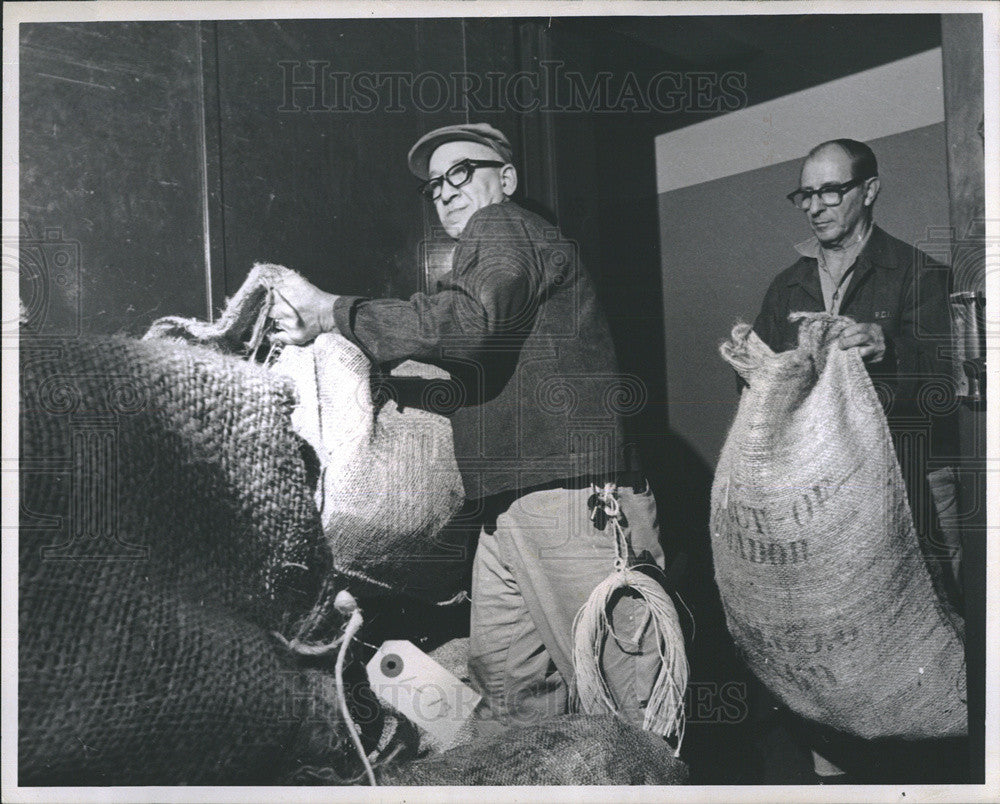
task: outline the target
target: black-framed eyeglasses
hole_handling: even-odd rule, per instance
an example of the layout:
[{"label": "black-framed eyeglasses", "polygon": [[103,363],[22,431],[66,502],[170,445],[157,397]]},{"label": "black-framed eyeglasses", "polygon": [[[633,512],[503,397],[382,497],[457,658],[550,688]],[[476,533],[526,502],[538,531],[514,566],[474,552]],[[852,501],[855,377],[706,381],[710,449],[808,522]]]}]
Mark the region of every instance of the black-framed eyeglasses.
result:
[{"label": "black-framed eyeglasses", "polygon": [[476,169],[483,167],[502,167],[508,163],[492,160],[464,159],[449,168],[443,175],[432,178],[420,185],[417,189],[425,198],[432,201],[438,199],[441,195],[443,183],[446,182],[455,189],[461,188],[471,180]]},{"label": "black-framed eyeglasses", "polygon": [[871,178],[876,176],[867,176],[862,178],[856,178],[842,184],[831,184],[825,185],[815,190],[798,189],[787,195],[788,200],[796,207],[803,210],[808,210],[813,196],[818,196],[822,204],[828,207],[838,206],[842,202],[844,194]]}]

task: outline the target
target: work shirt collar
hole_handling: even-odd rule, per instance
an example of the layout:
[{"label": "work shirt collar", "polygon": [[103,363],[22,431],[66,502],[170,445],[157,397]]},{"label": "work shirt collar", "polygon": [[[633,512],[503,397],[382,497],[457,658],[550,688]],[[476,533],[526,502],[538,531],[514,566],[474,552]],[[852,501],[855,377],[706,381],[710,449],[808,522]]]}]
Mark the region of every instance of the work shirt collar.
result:
[{"label": "work shirt collar", "polygon": [[[867,274],[876,267],[891,269],[897,266],[887,234],[877,226],[873,224],[864,240],[858,243],[857,259],[853,260],[854,267],[851,283],[855,288]],[[796,250],[805,259],[800,259],[797,270],[790,272],[787,285],[798,285],[827,310],[830,306],[824,298],[818,267],[820,246],[817,238],[813,237],[795,246]],[[842,307],[847,300],[846,295],[837,306]]]}]

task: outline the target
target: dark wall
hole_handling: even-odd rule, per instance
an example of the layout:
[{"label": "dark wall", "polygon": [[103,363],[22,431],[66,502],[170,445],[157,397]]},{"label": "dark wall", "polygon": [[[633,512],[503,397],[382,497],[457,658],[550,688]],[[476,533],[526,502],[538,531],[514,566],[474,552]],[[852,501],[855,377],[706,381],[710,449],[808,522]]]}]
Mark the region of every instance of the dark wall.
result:
[{"label": "dark wall", "polygon": [[[442,76],[519,70],[522,49],[518,23],[507,19],[343,20],[159,23],[36,24],[21,26],[21,144],[22,296],[36,329],[140,333],[161,314],[208,317],[238,288],[255,261],[282,262],[331,292],[403,297],[421,288],[426,246],[440,246],[436,215],[415,191],[417,182],[406,168],[406,152],[419,135],[436,126],[468,120],[469,111],[450,101],[438,109],[434,80],[426,84],[423,104],[408,90],[394,107],[383,84],[373,109],[352,82],[362,75]],[[524,117],[504,107],[474,115],[505,129],[518,153],[538,153],[523,144],[535,134]],[[347,76],[350,97],[343,95],[331,74]]]},{"label": "dark wall", "polygon": [[124,23],[58,24],[21,24],[20,73],[20,145],[21,295],[28,317],[28,332],[142,332],[153,318],[169,313],[205,317],[208,309],[205,258],[200,47],[197,23]]},{"label": "dark wall", "polygon": [[[428,22],[409,20],[368,21],[344,20],[216,23],[219,85],[219,139],[221,148],[225,290],[229,295],[238,287],[255,261],[275,262],[292,267],[323,288],[340,293],[366,295],[407,295],[418,289],[420,244],[429,226],[431,211],[414,190],[417,182],[406,169],[407,149],[425,129],[462,121],[465,116],[447,111],[415,115],[383,110],[352,111],[331,80],[323,80],[323,73],[460,71],[462,26],[459,20]],[[290,89],[292,82],[320,81],[326,87]]]},{"label": "dark wall", "polygon": [[[955,239],[952,255],[956,290],[984,293],[986,272],[983,60],[981,56],[983,40],[982,18],[976,15],[942,15],[943,63],[951,218]],[[978,782],[983,781],[985,750],[986,544],[987,538],[986,403],[967,400],[959,410],[959,416],[963,462],[962,493],[964,519],[962,571],[964,576],[969,703],[971,776]],[[986,336],[996,336],[996,328]]]}]

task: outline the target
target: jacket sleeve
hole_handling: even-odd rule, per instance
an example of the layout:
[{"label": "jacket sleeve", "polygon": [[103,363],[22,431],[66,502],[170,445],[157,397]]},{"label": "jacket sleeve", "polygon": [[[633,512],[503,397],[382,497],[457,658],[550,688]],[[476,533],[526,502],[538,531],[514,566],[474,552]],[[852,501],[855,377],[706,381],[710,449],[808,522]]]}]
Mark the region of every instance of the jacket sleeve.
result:
[{"label": "jacket sleeve", "polygon": [[894,414],[911,415],[931,422],[931,456],[937,458],[953,458],[957,447],[957,423],[954,413],[954,385],[948,356],[951,343],[950,295],[952,279],[949,267],[934,262],[916,252],[916,264],[909,266],[901,288],[900,324],[897,336],[887,342],[887,363],[895,363],[896,380]]},{"label": "jacket sleeve", "polygon": [[759,312],[754,322],[753,327],[754,332],[775,352],[782,350],[784,324],[787,319],[787,310],[785,310],[780,298],[780,291],[782,284],[779,277],[772,282],[766,293]]},{"label": "jacket sleeve", "polygon": [[[780,302],[779,294],[780,282],[778,277],[769,286],[762,303],[761,308],[753,324],[752,330],[774,351],[779,351],[782,338],[778,317],[783,306]],[[747,383],[739,373],[734,370],[736,381],[737,392],[741,393]]]},{"label": "jacket sleeve", "polygon": [[471,219],[456,249],[452,271],[445,279],[442,290],[433,294],[417,293],[405,300],[340,297],[334,309],[339,332],[361,347],[375,362],[382,363],[405,359],[414,359],[449,367],[450,363],[481,362],[486,352],[499,343],[516,347],[532,327],[540,295],[541,267],[532,241],[518,221],[503,216],[490,215]]}]

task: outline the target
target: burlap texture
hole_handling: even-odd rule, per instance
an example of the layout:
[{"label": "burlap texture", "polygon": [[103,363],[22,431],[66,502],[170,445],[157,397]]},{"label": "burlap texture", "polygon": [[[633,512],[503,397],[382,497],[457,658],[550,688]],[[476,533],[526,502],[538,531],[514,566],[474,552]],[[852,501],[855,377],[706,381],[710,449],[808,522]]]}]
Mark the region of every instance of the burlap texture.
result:
[{"label": "burlap texture", "polygon": [[[299,396],[292,424],[315,449],[322,468],[316,496],[324,531],[331,544],[336,569],[357,581],[351,586],[366,594],[407,592],[439,600],[454,594],[464,568],[464,543],[450,544],[441,530],[462,505],[463,489],[454,454],[450,421],[444,416],[418,407],[401,405],[391,398],[377,406],[373,399],[370,363],[356,346],[338,334],[321,334],[311,345],[285,347],[271,368],[293,379]],[[426,402],[447,391],[446,372],[434,367],[409,361],[394,369],[393,377],[423,378],[422,396]]]},{"label": "burlap texture", "polygon": [[[444,528],[463,503],[464,490],[455,458],[451,424],[445,413],[455,401],[456,392],[443,369],[414,361],[403,362],[373,385],[373,367],[359,348],[338,333],[326,333],[304,346],[284,346],[271,365],[272,371],[292,379],[298,397],[292,425],[316,452],[322,470],[315,494],[325,532],[334,553],[336,570],[353,578],[352,590],[370,596],[405,593],[437,602],[451,597],[461,590],[467,565],[468,534],[462,530]],[[266,339],[261,343],[272,287],[296,273],[282,265],[257,263],[217,321],[211,323],[175,317],[159,318],[150,328],[145,339],[180,339],[224,352],[245,355],[254,350],[265,351]]]},{"label": "burlap texture", "polygon": [[662,738],[640,730],[612,715],[568,715],[529,726],[513,726],[495,735],[478,739],[430,758],[382,770],[379,780],[382,785],[683,785],[688,779],[687,764],[674,756],[671,748]]},{"label": "burlap texture", "polygon": [[341,619],[317,604],[323,583],[333,577],[297,438],[289,427],[293,398],[286,382],[258,367],[196,347],[164,342],[106,338],[21,344],[21,407],[19,641],[19,778],[22,785],[267,783],[303,762],[350,766],[328,674],[298,668],[270,632],[294,637],[312,614],[317,638],[337,633]]},{"label": "burlap texture", "polygon": [[737,326],[721,352],[748,383],[718,463],[712,491],[711,534],[716,576],[731,634],[750,668],[787,706],[804,717],[860,737],[933,738],[966,733],[966,683],[961,621],[938,597],[919,546],[884,413],[857,349],[841,350],[833,341],[850,319],[817,314],[795,314],[802,317],[799,349],[775,355],[746,325]]}]

